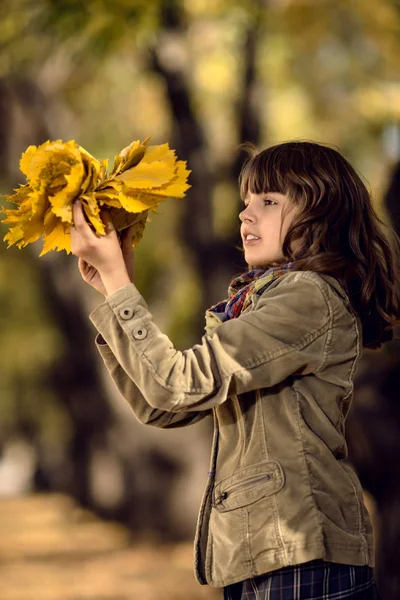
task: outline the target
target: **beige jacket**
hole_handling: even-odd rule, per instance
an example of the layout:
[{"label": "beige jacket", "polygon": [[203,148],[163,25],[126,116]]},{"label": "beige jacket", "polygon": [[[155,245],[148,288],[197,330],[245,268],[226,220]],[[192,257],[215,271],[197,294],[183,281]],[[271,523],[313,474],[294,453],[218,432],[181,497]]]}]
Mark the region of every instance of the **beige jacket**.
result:
[{"label": "beige jacket", "polygon": [[360,322],[351,309],[345,292],[334,278],[313,273],[288,271],[263,290],[263,278],[258,279],[251,305],[237,318],[222,323],[214,312],[206,311],[206,332],[200,343],[183,352],[176,350],[168,337],[155,325],[146,303],[133,283],[114,293],[89,316],[100,334],[96,342],[111,377],[140,422],[165,428],[189,425],[212,413],[215,425],[210,471],[198,520],[195,543],[195,574],[200,583],[220,587],[283,567],[321,558],[330,561],[356,565],[374,565],[373,531],[358,478],[345,461],[347,450],[344,434],[344,422],[353,397],[353,380],[362,349]]}]

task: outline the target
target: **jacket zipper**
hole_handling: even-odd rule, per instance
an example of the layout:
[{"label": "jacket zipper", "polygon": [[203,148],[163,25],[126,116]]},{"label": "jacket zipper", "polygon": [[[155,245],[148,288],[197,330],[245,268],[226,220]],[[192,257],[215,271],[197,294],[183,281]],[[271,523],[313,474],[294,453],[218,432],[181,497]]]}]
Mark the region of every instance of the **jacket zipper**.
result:
[{"label": "jacket zipper", "polygon": [[263,483],[262,482],[271,480],[272,475],[268,473],[267,474],[257,475],[245,480],[244,482],[234,484],[228,487],[226,491],[222,492],[214,501],[214,506],[215,506],[221,503],[225,500],[233,493],[239,488],[245,488],[257,482]]}]

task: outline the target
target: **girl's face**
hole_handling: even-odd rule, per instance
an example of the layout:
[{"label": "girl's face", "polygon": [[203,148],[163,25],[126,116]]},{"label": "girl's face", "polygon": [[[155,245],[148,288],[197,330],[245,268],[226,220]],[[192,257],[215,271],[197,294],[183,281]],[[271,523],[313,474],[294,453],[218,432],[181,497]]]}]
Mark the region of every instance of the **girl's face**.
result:
[{"label": "girl's face", "polygon": [[[250,267],[261,267],[268,262],[279,261],[283,259],[282,244],[295,212],[295,207],[287,195],[275,192],[256,194],[249,192],[244,200],[245,208],[238,214],[241,221],[241,235],[243,242],[245,260]],[[285,215],[281,235],[280,232],[283,210]]]}]

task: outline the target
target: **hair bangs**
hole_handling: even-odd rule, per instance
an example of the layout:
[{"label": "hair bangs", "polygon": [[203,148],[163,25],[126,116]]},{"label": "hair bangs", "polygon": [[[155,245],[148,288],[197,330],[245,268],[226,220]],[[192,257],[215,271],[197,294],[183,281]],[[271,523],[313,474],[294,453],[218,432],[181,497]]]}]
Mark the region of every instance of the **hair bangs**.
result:
[{"label": "hair bangs", "polygon": [[279,152],[279,148],[275,146],[253,155],[248,160],[244,165],[240,174],[239,184],[240,195],[243,201],[248,193],[260,194],[271,192],[286,194],[292,197],[295,186],[290,177],[290,169],[287,161]]}]

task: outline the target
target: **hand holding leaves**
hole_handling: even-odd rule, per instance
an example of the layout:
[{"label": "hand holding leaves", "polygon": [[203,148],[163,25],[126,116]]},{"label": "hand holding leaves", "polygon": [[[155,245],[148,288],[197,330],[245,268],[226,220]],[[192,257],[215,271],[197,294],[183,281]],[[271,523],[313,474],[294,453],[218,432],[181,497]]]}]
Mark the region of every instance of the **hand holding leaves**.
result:
[{"label": "hand holding leaves", "polygon": [[92,231],[85,219],[80,201],[76,201],[73,208],[75,226],[71,227],[71,242],[72,252],[78,256],[78,267],[83,280],[105,296],[129,282],[134,282],[134,260],[132,242],[133,230],[134,226],[128,227],[119,234],[117,233],[107,210],[102,210],[102,219],[105,224],[106,236],[98,236]]}]

